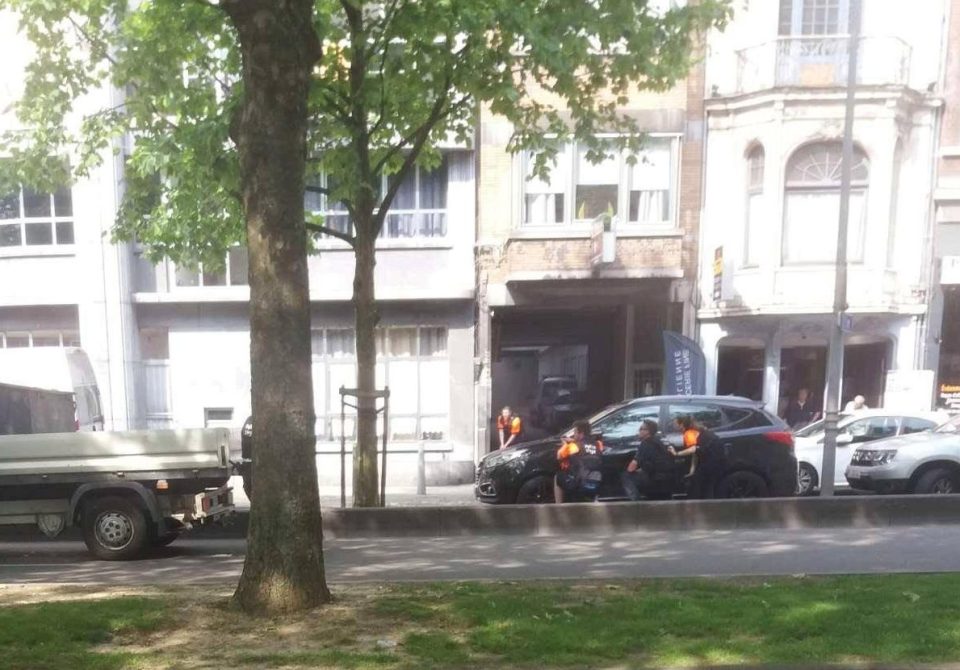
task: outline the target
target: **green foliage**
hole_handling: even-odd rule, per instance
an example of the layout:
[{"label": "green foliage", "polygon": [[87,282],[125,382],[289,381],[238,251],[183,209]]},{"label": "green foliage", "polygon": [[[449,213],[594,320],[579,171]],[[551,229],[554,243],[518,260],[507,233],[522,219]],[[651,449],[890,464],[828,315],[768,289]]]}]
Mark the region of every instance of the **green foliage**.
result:
[{"label": "green foliage", "polygon": [[[438,144],[451,138],[466,144],[473,138],[480,103],[514,124],[510,149],[536,151],[535,171],[546,173],[561,143],[573,136],[590,147],[596,160],[607,146],[638,148],[642,138],[633,121],[621,112],[631,88],[666,90],[687,73],[696,33],[725,23],[729,11],[725,0],[707,0],[657,16],[644,0],[381,0],[316,0],[315,23],[324,48],[309,101],[311,172],[333,174],[336,197],[361,221],[381,212],[360,235],[376,235],[394,193],[377,194],[380,173],[403,175],[415,164],[430,166],[439,161]],[[127,153],[124,201],[114,230],[119,239],[137,238],[154,258],[169,256],[182,263],[221,263],[226,249],[244,238],[238,162],[229,124],[241,94],[240,59],[236,37],[216,2],[165,0],[0,0],[0,7],[20,14],[21,28],[36,50],[17,111],[23,130],[0,138],[0,149],[14,158],[0,167],[0,180],[44,186],[83,176],[114,152]],[[601,132],[617,135],[603,144],[595,137]]]}]

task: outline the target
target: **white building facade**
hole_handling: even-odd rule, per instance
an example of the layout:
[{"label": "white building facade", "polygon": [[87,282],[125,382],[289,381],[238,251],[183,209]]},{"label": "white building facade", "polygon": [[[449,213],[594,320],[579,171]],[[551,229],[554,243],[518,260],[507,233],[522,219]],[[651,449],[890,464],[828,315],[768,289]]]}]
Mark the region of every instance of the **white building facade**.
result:
[{"label": "white building facade", "polygon": [[[106,151],[103,165],[85,179],[49,195],[22,188],[0,195],[0,347],[83,346],[93,362],[101,390],[107,429],[225,426],[239,429],[250,413],[250,347],[246,248],[231,250],[223,273],[177,268],[173,263],[151,264],[134,244],[112,244],[110,234],[123,193],[122,156]],[[426,451],[428,484],[472,480],[474,461],[474,281],[475,198],[474,153],[451,145],[438,169],[417,171],[401,187],[378,246],[376,285],[382,318],[379,338],[378,385],[391,388],[387,472],[391,485],[414,483],[420,446]],[[356,366],[352,307],[353,251],[340,241],[320,241],[318,253],[309,260],[312,305],[314,397],[317,419],[317,456],[321,485],[340,482],[341,388],[355,386]],[[19,98],[29,50],[17,33],[15,17],[0,15],[0,35],[7,59],[0,75],[0,129],[17,129],[13,106]],[[320,198],[307,198],[306,209],[326,213],[328,225],[345,225],[345,213]],[[109,106],[115,91],[102,90],[77,106],[77,116]],[[349,408],[343,423],[349,451],[356,426]]]},{"label": "white building facade", "polygon": [[[707,68],[705,197],[700,248],[699,336],[708,361],[708,392],[735,393],[763,400],[770,410],[779,411],[800,388],[810,389],[817,404],[822,402],[834,286],[850,0],[782,0],[778,2],[741,2],[728,30],[711,36]],[[928,303],[933,242],[932,187],[941,107],[942,39],[946,2],[938,0],[904,3],[863,0],[854,130],[855,151],[848,237],[849,283],[843,402],[860,393],[872,407],[906,400],[928,408],[932,400],[933,382],[932,371]]]}]

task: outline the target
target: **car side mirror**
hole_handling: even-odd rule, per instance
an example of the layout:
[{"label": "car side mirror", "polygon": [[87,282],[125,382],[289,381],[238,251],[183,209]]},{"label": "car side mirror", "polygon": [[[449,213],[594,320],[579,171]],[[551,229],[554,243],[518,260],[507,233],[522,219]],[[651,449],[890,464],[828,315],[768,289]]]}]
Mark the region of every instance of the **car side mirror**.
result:
[{"label": "car side mirror", "polygon": [[837,434],[836,443],[839,446],[848,446],[854,442],[854,438],[852,435],[845,433]]}]

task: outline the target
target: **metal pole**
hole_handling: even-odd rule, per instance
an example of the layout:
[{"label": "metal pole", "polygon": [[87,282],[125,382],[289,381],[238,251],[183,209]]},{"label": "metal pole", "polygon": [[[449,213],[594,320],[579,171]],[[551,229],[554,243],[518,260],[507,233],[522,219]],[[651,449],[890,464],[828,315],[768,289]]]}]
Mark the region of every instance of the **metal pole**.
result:
[{"label": "metal pole", "polygon": [[847,238],[853,153],[853,130],[857,76],[861,4],[860,0],[850,0],[849,48],[844,130],[842,151],[840,209],[839,213],[833,317],[829,343],[825,408],[824,441],[820,488],[821,496],[833,496],[836,455],[837,422],[839,417],[840,389],[843,371],[844,343],[843,329],[847,302]]},{"label": "metal pole", "polygon": [[380,507],[385,507],[385,486],[386,476],[388,433],[388,418],[389,396],[389,387],[385,387],[384,392],[383,423],[382,453],[381,462],[380,502]]},{"label": "metal pole", "polygon": [[340,386],[341,408],[341,443],[340,462],[341,466],[340,481],[340,494],[341,508],[345,508],[346,504],[345,483],[346,439],[344,427],[345,425],[345,402],[344,387]]},{"label": "metal pole", "polygon": [[418,459],[417,482],[417,495],[426,495],[425,474],[425,449],[424,444],[421,440],[418,447]]}]

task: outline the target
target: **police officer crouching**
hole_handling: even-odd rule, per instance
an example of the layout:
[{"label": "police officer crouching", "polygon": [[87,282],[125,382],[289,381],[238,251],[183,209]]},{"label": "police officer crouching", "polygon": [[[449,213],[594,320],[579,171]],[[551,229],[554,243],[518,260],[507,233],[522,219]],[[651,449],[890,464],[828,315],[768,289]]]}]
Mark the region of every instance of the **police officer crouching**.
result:
[{"label": "police officer crouching", "polygon": [[643,420],[638,431],[639,444],[633,458],[627,467],[627,471],[621,474],[621,482],[625,493],[631,500],[636,501],[642,498],[655,499],[669,499],[672,495],[673,484],[675,479],[676,467],[673,448],[663,443],[658,434],[659,426],[655,420]]},{"label": "police officer crouching", "polygon": [[561,446],[557,453],[560,470],[555,477],[554,490],[554,498],[556,503],[563,503],[568,496],[584,495],[593,497],[598,494],[602,477],[601,460],[603,445],[599,439],[591,440],[591,426],[589,421],[581,420],[574,423],[572,437]]}]

